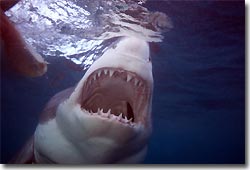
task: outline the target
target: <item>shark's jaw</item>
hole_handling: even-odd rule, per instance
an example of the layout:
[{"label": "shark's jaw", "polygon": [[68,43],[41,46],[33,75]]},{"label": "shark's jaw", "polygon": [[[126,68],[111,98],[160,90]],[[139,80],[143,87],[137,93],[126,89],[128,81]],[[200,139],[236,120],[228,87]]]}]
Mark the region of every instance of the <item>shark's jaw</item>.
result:
[{"label": "shark's jaw", "polygon": [[82,94],[79,99],[80,107],[86,111],[84,113],[104,119],[110,119],[119,122],[123,125],[128,126],[132,126],[139,123],[146,125],[146,121],[149,111],[147,107],[149,103],[151,90],[146,81],[138,75],[136,73],[119,68],[105,67],[96,70],[88,76],[83,86]]}]

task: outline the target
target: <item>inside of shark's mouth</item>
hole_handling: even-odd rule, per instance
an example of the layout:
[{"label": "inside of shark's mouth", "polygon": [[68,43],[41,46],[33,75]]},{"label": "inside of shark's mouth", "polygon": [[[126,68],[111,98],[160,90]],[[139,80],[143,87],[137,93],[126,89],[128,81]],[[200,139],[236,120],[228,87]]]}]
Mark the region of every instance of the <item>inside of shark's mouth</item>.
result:
[{"label": "inside of shark's mouth", "polygon": [[140,122],[144,123],[147,115],[150,91],[148,85],[145,80],[144,80],[135,73],[121,69],[115,68],[101,68],[91,73],[88,77],[84,84],[82,92],[81,101],[81,107],[89,112],[89,114],[98,115],[102,117],[116,120],[125,123],[136,123]]}]

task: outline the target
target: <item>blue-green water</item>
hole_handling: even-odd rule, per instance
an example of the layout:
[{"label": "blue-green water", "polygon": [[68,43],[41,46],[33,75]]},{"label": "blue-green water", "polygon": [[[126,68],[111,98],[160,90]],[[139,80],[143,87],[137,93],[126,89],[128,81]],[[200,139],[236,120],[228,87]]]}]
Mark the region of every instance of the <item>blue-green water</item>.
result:
[{"label": "blue-green water", "polygon": [[[152,49],[152,56],[154,81],[153,116],[153,132],[149,144],[148,153],[144,163],[182,164],[221,163],[245,163],[245,10],[244,1],[227,2],[203,1],[197,2],[167,1],[148,1],[147,9],[165,12],[172,20],[174,28],[167,32],[163,42],[157,44],[157,48]],[[42,77],[34,79],[19,77],[1,71],[1,162],[6,163],[21,147],[24,143],[33,133],[38,121],[38,116],[47,101],[56,93],[78,82],[83,73],[72,71],[65,60],[54,59],[49,67],[48,73]]]}]

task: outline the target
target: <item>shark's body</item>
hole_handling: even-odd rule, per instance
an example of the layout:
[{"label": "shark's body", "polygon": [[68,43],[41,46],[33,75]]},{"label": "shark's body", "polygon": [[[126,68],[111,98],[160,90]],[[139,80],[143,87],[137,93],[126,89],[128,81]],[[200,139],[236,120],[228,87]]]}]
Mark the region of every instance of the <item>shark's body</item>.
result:
[{"label": "shark's body", "polygon": [[147,149],[147,142],[151,132],[151,109],[153,84],[152,67],[150,56],[148,43],[140,39],[128,37],[122,39],[115,47],[108,50],[91,66],[75,88],[70,88],[63,91],[54,96],[49,102],[43,112],[39,123],[33,136],[17,156],[11,163],[59,163],[63,164],[102,163],[137,163],[143,160]]}]

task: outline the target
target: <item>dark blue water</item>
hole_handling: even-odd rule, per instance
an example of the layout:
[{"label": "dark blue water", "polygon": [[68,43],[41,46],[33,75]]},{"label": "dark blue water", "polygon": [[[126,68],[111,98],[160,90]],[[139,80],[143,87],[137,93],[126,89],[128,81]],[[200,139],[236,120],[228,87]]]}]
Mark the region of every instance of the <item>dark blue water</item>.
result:
[{"label": "dark blue water", "polygon": [[208,1],[192,2],[170,2],[167,6],[165,2],[149,3],[148,8],[165,12],[173,20],[174,28],[166,34],[164,42],[160,44],[161,49],[159,54],[155,54],[153,58],[153,70],[155,83],[153,105],[154,131],[150,142],[148,155],[145,163],[227,163],[244,163],[245,159],[245,26],[244,19],[245,11],[244,2],[214,2]]},{"label": "dark blue water", "polygon": [[[219,163],[224,164],[241,164],[245,162],[245,17],[245,10],[244,1],[227,2],[203,1],[186,2],[180,1],[159,1],[155,2],[149,1],[146,7],[150,10],[165,12],[173,21],[174,28],[165,34],[164,42],[158,44],[160,49],[156,52],[152,52],[154,81],[155,81],[153,104],[153,132],[149,144],[148,154],[144,163],[185,164]],[[1,72],[1,162],[5,164],[33,133],[38,121],[38,116],[44,105],[54,94],[78,82],[83,73],[71,70],[66,61],[59,60],[51,61],[48,72],[44,77],[32,79],[15,76],[5,72]]]}]

